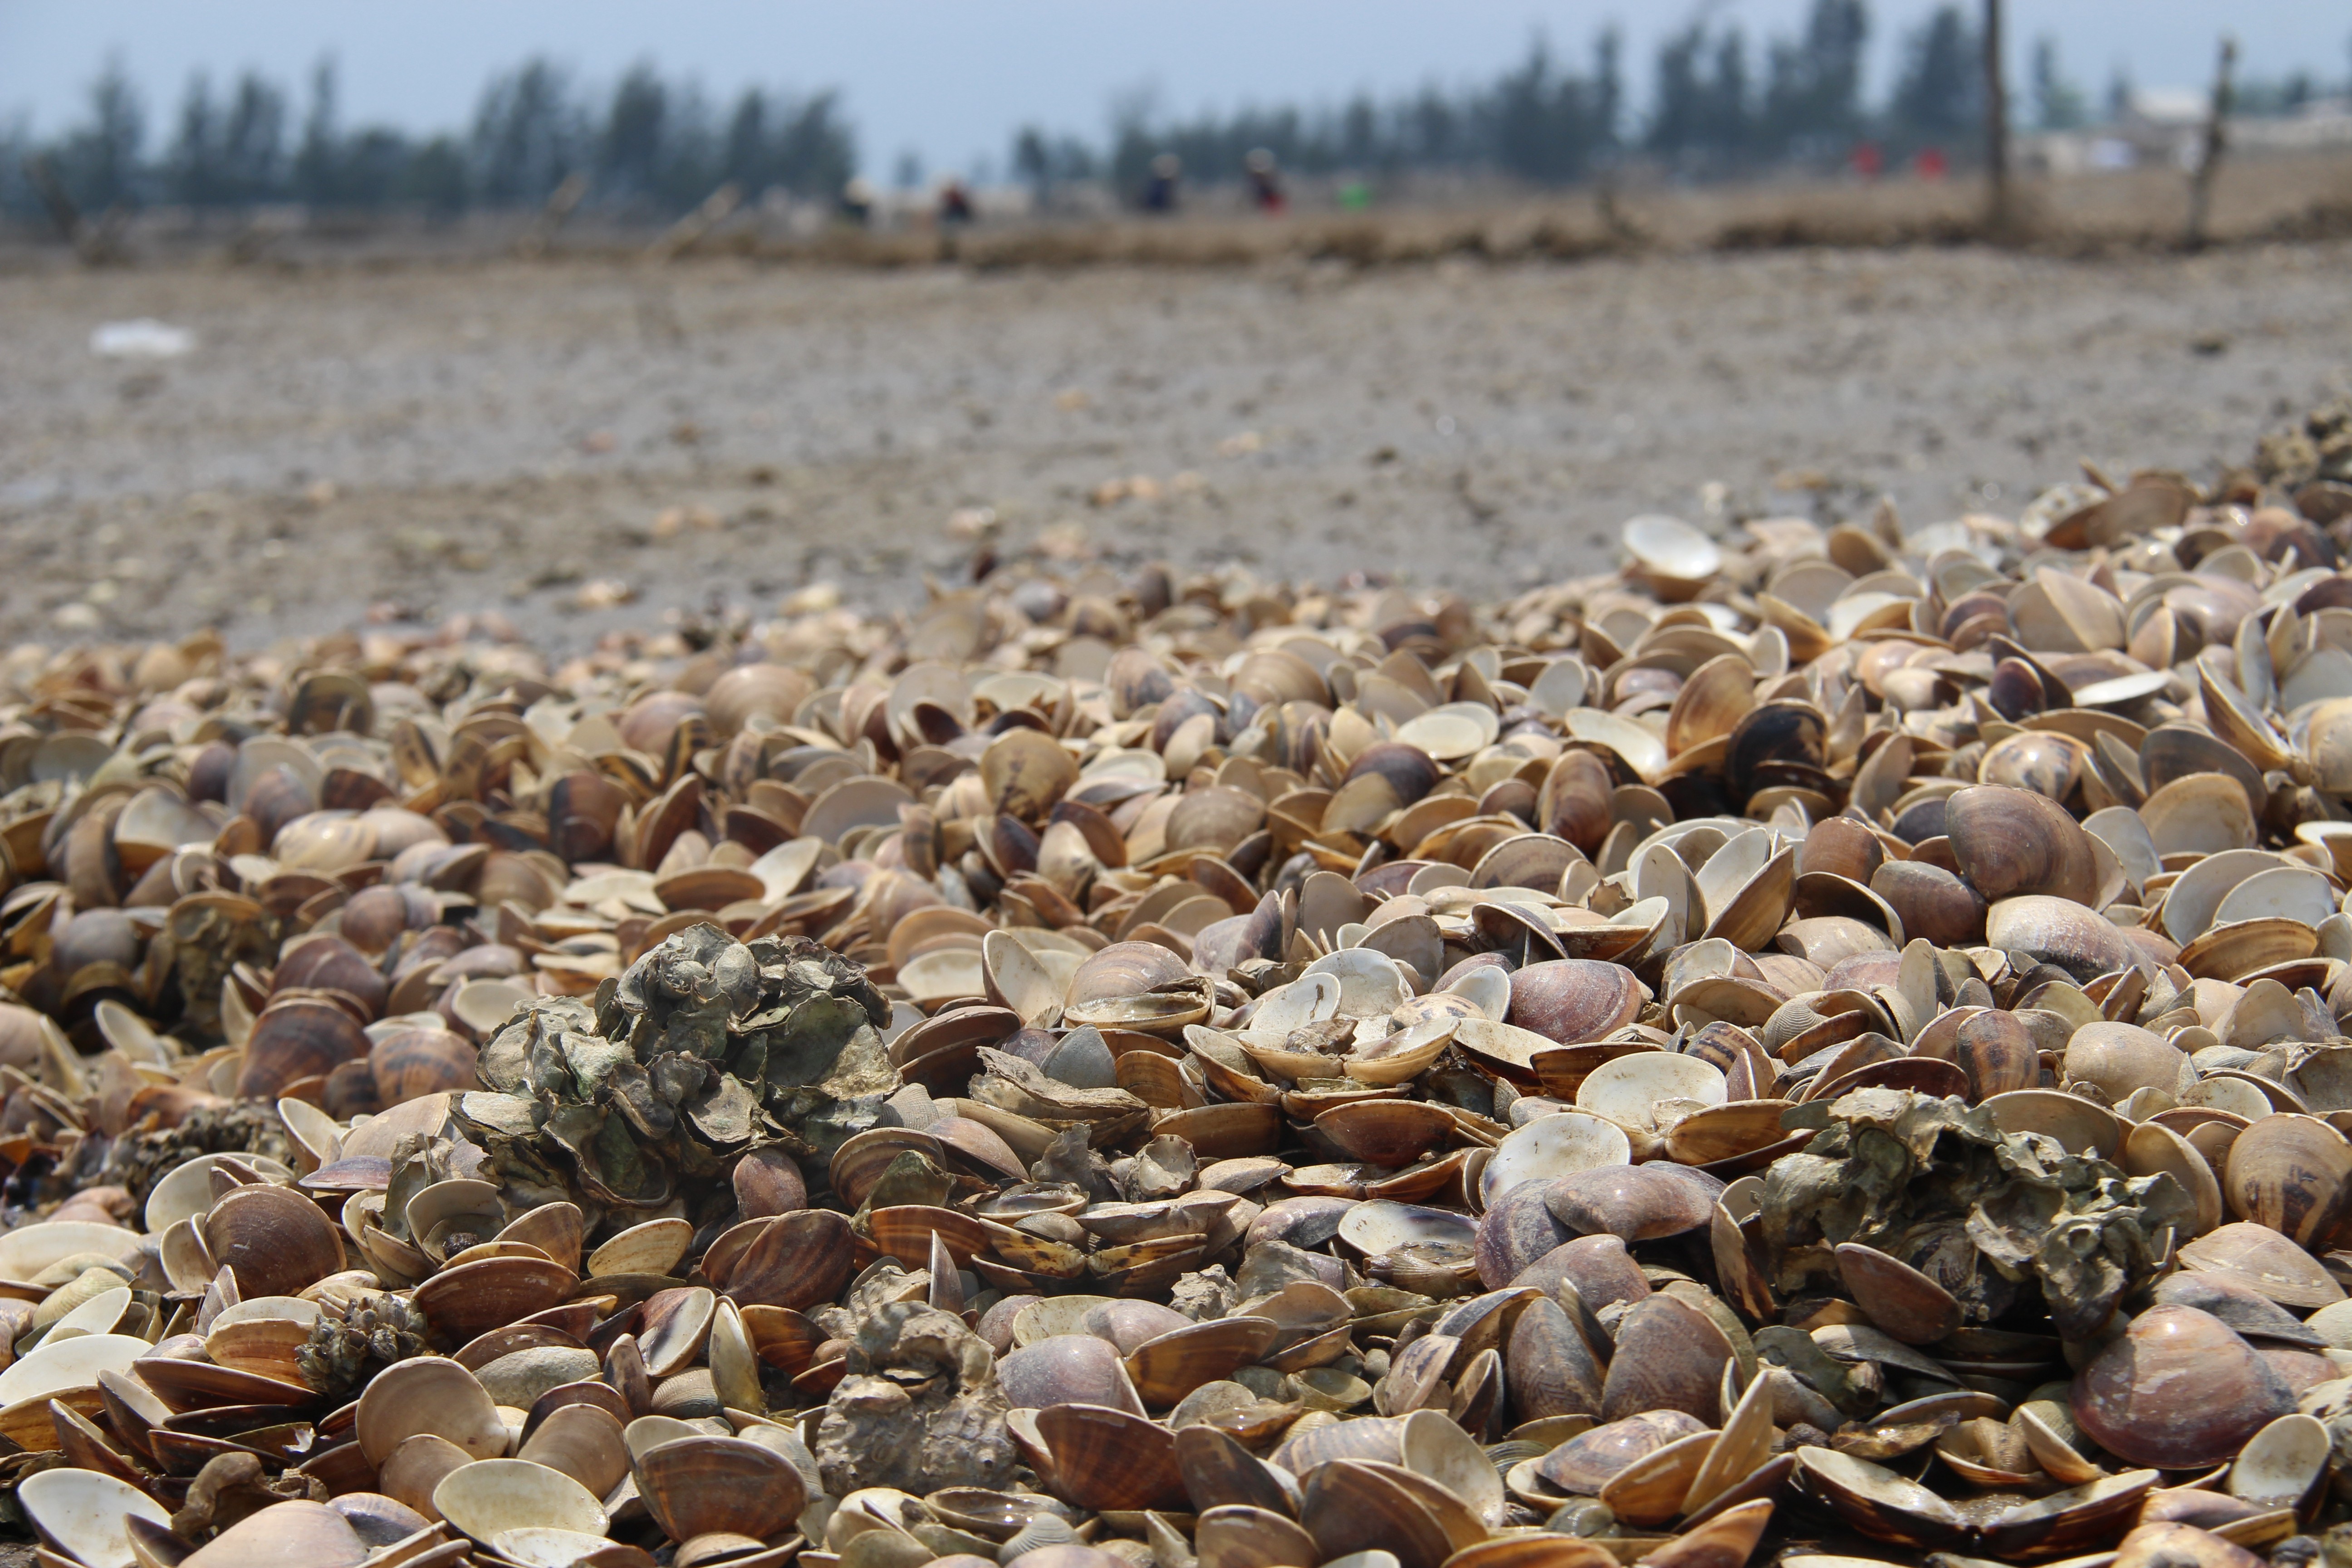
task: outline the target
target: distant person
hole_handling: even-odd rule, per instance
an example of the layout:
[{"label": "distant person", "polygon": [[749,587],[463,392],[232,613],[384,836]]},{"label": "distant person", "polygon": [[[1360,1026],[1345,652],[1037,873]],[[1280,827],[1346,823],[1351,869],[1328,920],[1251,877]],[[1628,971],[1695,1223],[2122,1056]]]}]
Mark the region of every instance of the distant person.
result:
[{"label": "distant person", "polygon": [[1158,214],[1172,214],[1178,209],[1181,168],[1181,160],[1174,153],[1162,153],[1152,159],[1141,196],[1141,207],[1147,212]]},{"label": "distant person", "polygon": [[1931,182],[1941,182],[1948,173],[1948,160],[1941,149],[1931,146],[1921,151],[1913,161],[1913,172],[1921,180]]},{"label": "distant person", "polygon": [[974,220],[975,213],[970,194],[960,180],[951,178],[942,186],[939,199],[938,220],[942,226],[957,226],[970,224]]},{"label": "distant person", "polygon": [[1269,149],[1260,148],[1249,153],[1244,161],[1253,205],[1261,212],[1270,216],[1279,216],[1286,210],[1286,196],[1282,184],[1274,153]]},{"label": "distant person", "polygon": [[860,227],[869,226],[873,217],[877,195],[874,185],[862,176],[851,178],[843,188],[839,205],[840,215],[845,220]]},{"label": "distant person", "polygon": [[1853,174],[1865,181],[1875,181],[1884,172],[1884,153],[1876,142],[1864,141],[1855,143],[1850,153],[1849,163]]}]

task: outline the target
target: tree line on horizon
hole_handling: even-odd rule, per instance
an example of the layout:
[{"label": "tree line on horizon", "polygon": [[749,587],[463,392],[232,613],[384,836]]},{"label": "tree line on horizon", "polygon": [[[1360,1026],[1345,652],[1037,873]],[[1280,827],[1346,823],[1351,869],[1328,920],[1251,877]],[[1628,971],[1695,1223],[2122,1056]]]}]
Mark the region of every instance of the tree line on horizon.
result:
[{"label": "tree line on horizon", "polygon": [[[1012,171],[1040,190],[1074,178],[1109,177],[1121,190],[1135,190],[1156,155],[1176,153],[1188,175],[1234,178],[1249,152],[1262,147],[1298,173],[1391,175],[1419,171],[1491,171],[1538,184],[1572,184],[1636,156],[1687,179],[1729,178],[1781,166],[1836,168],[1866,141],[1888,164],[1933,147],[1955,166],[1979,159],[1985,118],[1982,41],[1968,6],[1942,3],[1902,38],[1897,76],[1880,104],[1865,101],[1862,72],[1872,25],[1865,0],[1814,0],[1797,36],[1767,38],[1754,54],[1744,28],[1700,15],[1657,44],[1648,110],[1629,124],[1621,39],[1612,27],[1599,34],[1582,71],[1563,68],[1539,37],[1518,64],[1482,88],[1451,94],[1433,87],[1383,104],[1363,94],[1337,109],[1307,113],[1289,107],[1163,121],[1132,102],[1116,112],[1107,146],[1028,126],[1015,136]],[[2011,97],[2012,124],[2044,131],[2072,130],[2121,116],[2133,89],[2120,72],[2108,83],[2101,105],[2064,70],[2053,38],[2034,43],[2026,93]],[[2233,99],[2240,113],[2287,113],[2321,94],[2320,82],[2307,70],[2280,80],[2240,81]]]},{"label": "tree line on horizon", "polygon": [[[1566,66],[1539,35],[1518,61],[1486,82],[1451,89],[1433,85],[1382,102],[1365,93],[1335,107],[1276,106],[1168,119],[1140,94],[1120,100],[1101,140],[1026,125],[1015,134],[1003,170],[1045,197],[1073,182],[1103,182],[1132,196],[1155,157],[1175,153],[1190,180],[1233,179],[1257,148],[1299,174],[1391,179],[1423,173],[1495,174],[1544,186],[1574,184],[1637,157],[1694,180],[1731,177],[1778,166],[1837,167],[1864,141],[1895,161],[1932,147],[1956,164],[1972,160],[1984,121],[1980,39],[1961,5],[1941,4],[1904,37],[1897,76],[1881,102],[1865,102],[1862,71],[1871,25],[1865,0],[1814,0],[1798,33],[1751,43],[1742,27],[1700,16],[1658,43],[1646,111],[1629,113],[1621,39],[1613,27],[1599,34],[1580,68]],[[281,201],[355,212],[405,207],[436,215],[538,205],[570,175],[585,175],[596,205],[656,217],[688,208],[725,181],[753,195],[777,187],[806,199],[836,200],[858,167],[856,135],[835,90],[803,94],[750,88],[723,108],[642,62],[599,92],[543,57],[492,77],[465,130],[426,135],[342,122],[332,61],[316,67],[299,111],[286,89],[250,70],[217,89],[203,72],[192,78],[169,124],[151,128],[147,104],[116,60],[92,83],[82,120],[46,144],[0,124],[0,210],[39,211],[27,165],[39,159],[85,213],[152,205],[230,209]],[[2130,89],[2118,77],[2097,111],[2045,37],[2036,45],[2017,123],[2058,131],[2119,112]],[[2319,92],[2310,75],[2240,87],[2242,111],[2285,111]],[[920,184],[920,163],[901,156],[898,183]]]},{"label": "tree line on horizon", "polygon": [[192,78],[165,138],[151,139],[145,103],[116,60],[92,83],[83,121],[46,146],[0,126],[0,208],[39,210],[25,164],[42,157],[82,211],[161,204],[215,209],[286,202],[353,212],[407,206],[435,214],[538,205],[572,174],[586,175],[600,205],[663,215],[690,206],[729,180],[753,195],[776,187],[810,197],[834,197],[856,170],[856,137],[834,90],[803,95],[750,87],[720,112],[692,81],[666,81],[648,62],[634,66],[603,96],[586,90],[555,62],[536,57],[487,82],[466,131],[419,136],[380,125],[343,128],[333,61],[316,67],[299,123],[289,93],[253,70],[218,92],[204,72]]}]

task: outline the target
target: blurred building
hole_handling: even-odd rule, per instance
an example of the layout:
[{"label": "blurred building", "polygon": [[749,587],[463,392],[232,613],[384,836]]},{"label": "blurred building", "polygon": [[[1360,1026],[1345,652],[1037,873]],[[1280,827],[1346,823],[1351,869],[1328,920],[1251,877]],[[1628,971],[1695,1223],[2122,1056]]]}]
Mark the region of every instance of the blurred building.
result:
[{"label": "blurred building", "polygon": [[[2105,123],[2068,131],[2031,133],[2021,139],[2020,156],[2024,167],[2056,175],[2151,166],[2193,167],[2200,153],[2210,100],[2207,91],[2189,87],[2132,89],[2116,117]],[[2231,115],[2227,127],[2228,145],[2233,153],[2310,152],[2352,147],[2352,99],[2336,97],[2310,100],[2285,115]]]}]

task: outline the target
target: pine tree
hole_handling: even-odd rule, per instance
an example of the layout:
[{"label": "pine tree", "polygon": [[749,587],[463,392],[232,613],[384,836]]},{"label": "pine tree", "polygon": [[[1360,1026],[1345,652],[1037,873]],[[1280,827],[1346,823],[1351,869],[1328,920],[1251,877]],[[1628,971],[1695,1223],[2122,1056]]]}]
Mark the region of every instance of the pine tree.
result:
[{"label": "pine tree", "polygon": [[1711,76],[1701,107],[1701,142],[1727,164],[1745,162],[1752,153],[1755,130],[1745,35],[1736,25],[1716,38]]},{"label": "pine tree", "polygon": [[2038,125],[2044,131],[2063,131],[2079,128],[2087,121],[2087,108],[2083,89],[2062,73],[2054,39],[2045,35],[2037,40],[2032,58],[2032,81]]},{"label": "pine tree", "polygon": [[753,195],[766,188],[771,182],[772,160],[767,138],[767,96],[758,88],[749,88],[740,96],[729,119],[721,161],[725,176]]},{"label": "pine tree", "polygon": [[1972,137],[1982,118],[1982,81],[1979,41],[1956,4],[1940,5],[1907,41],[1906,64],[1889,105],[1889,119],[1898,140],[1922,144],[1953,142]]},{"label": "pine tree", "polygon": [[62,176],[78,203],[89,212],[134,204],[139,195],[141,153],[145,138],[145,107],[118,57],[111,57],[89,91],[89,120],[69,134],[58,158]]},{"label": "pine tree", "polygon": [[218,153],[222,180],[229,201],[246,203],[272,200],[283,195],[286,171],[283,144],[287,105],[283,91],[252,71],[242,74],[221,121]]},{"label": "pine tree", "polygon": [[1860,92],[1863,53],[1868,36],[1868,16],[1863,0],[1814,0],[1802,37],[1795,40],[1778,40],[1771,46],[1759,127],[1762,148],[1772,155],[1805,157],[1840,154],[1864,130]]},{"label": "pine tree", "polygon": [[174,141],[168,157],[167,184],[173,200],[191,205],[208,205],[222,199],[223,184],[218,164],[219,132],[207,75],[200,70],[192,77],[182,99]]},{"label": "pine tree", "polygon": [[346,199],[347,194],[341,187],[340,158],[336,125],[338,96],[336,68],[331,58],[322,58],[313,68],[310,103],[305,121],[303,135],[294,161],[294,189],[299,198],[317,206]]},{"label": "pine tree", "polygon": [[648,61],[639,61],[623,78],[614,89],[598,147],[600,175],[614,190],[635,195],[647,194],[655,187],[669,99],[667,89]]},{"label": "pine tree", "polygon": [[1651,123],[1645,140],[1651,151],[1670,155],[1688,153],[1700,143],[1705,118],[1706,88],[1700,77],[1699,59],[1705,39],[1703,23],[1695,22],[1663,40],[1658,50]]},{"label": "pine tree", "polygon": [[795,110],[785,121],[776,146],[777,179],[789,189],[803,195],[832,196],[839,192],[854,174],[856,164],[855,132],[840,116],[838,98],[826,90],[800,100]]},{"label": "pine tree", "polygon": [[536,58],[488,83],[478,102],[471,139],[471,188],[492,205],[530,205],[541,202],[582,163],[582,116],[572,101],[569,85],[562,72],[547,59]]}]

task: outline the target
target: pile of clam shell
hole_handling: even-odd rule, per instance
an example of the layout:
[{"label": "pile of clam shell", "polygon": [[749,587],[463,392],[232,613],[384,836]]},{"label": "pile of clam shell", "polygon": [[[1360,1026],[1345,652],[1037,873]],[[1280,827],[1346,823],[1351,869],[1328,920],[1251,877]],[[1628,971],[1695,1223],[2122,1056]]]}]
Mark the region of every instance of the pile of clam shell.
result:
[{"label": "pile of clam shell", "polygon": [[1623,570],[1486,606],[1374,584],[1333,591],[1014,560],[893,620],[831,609],[621,637],[555,665],[480,622],[232,655],[216,641],[11,652],[0,678],[0,1513],[50,1568],[1727,1568],[1919,1561],[2216,1565],[2352,1562],[2352,489],[2320,447],[2205,490],[2168,472],[2062,486],[2011,520],[1627,523]]}]

